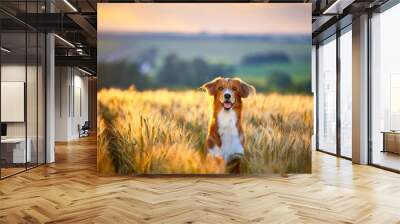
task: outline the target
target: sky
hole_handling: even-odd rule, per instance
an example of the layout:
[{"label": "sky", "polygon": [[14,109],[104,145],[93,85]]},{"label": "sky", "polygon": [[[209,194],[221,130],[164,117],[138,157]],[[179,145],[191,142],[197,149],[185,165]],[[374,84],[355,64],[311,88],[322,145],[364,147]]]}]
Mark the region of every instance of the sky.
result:
[{"label": "sky", "polygon": [[311,4],[297,4],[257,3],[196,3],[198,4],[189,3],[98,3],[98,28],[99,32],[129,33],[136,32],[151,32],[196,33],[225,34],[254,34],[258,35],[267,34],[311,34]]}]

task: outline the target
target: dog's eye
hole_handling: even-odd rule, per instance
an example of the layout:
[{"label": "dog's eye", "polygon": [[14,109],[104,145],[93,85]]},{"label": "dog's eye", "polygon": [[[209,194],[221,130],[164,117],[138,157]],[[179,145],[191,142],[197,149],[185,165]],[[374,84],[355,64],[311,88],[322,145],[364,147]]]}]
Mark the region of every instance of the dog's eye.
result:
[{"label": "dog's eye", "polygon": [[232,88],[233,91],[237,91],[237,88],[235,87]]},{"label": "dog's eye", "polygon": [[218,90],[221,91],[225,88],[222,87],[219,87]]}]

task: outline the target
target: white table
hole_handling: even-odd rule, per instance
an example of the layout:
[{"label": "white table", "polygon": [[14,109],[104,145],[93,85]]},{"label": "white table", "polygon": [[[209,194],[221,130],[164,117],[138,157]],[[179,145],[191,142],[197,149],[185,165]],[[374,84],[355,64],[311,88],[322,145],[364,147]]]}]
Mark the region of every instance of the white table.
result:
[{"label": "white table", "polygon": [[[31,148],[32,142],[30,138],[29,139],[28,137],[25,143],[25,138],[6,138],[1,140],[2,147],[12,147],[13,153],[13,158],[12,162],[15,163],[20,163],[31,162]],[[27,144],[26,151],[25,152],[25,147],[27,141]]]}]

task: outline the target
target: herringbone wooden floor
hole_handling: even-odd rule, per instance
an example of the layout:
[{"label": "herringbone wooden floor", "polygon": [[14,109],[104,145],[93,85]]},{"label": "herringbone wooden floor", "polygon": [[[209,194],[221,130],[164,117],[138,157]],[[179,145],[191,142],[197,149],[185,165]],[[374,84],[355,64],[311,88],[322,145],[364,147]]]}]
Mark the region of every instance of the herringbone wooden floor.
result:
[{"label": "herringbone wooden floor", "polygon": [[99,177],[96,172],[96,143],[94,138],[86,138],[85,140],[57,145],[57,163],[40,167],[10,178],[0,181],[0,223],[173,223],[381,223],[400,223],[400,175],[367,166],[352,165],[351,162],[318,152],[313,153],[313,175],[290,175],[286,177],[277,176],[212,178],[208,177],[159,177],[155,178],[137,177]]}]

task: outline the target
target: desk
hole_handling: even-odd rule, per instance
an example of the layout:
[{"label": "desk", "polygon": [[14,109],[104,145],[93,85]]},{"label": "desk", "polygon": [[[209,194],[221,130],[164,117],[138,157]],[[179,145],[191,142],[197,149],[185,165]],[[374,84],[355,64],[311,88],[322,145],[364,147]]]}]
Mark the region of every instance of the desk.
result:
[{"label": "desk", "polygon": [[398,154],[400,154],[400,132],[398,131],[384,131],[383,133],[382,131],[383,137],[383,151],[381,152],[390,152]]},{"label": "desk", "polygon": [[[25,138],[4,138],[6,139],[1,139],[1,147],[2,152],[1,153],[2,159],[5,159],[6,163],[22,163],[31,162],[31,145],[32,143],[30,138],[29,137],[25,143]],[[25,152],[25,148],[26,142],[28,143]]]}]

